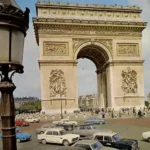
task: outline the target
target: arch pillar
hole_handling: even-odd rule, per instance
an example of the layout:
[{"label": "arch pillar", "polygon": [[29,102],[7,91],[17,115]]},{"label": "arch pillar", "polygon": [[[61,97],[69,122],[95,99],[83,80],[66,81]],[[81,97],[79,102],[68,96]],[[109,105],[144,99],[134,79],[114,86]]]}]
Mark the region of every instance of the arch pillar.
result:
[{"label": "arch pillar", "polygon": [[105,68],[102,69],[97,71],[97,81],[98,97],[98,103],[100,108],[104,108],[111,107],[113,108],[115,106],[114,101],[114,96],[113,77],[114,79],[113,74],[113,66],[112,66],[108,64]]}]

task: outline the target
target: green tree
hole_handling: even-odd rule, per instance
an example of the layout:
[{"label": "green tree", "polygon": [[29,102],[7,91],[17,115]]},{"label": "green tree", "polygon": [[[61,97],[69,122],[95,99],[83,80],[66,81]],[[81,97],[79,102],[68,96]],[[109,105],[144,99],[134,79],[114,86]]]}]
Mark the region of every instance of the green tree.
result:
[{"label": "green tree", "polygon": [[25,103],[20,107],[20,111],[22,112],[26,111],[24,112],[29,111],[40,111],[41,109],[41,101],[38,101],[34,102],[29,102]]},{"label": "green tree", "polygon": [[145,101],[145,106],[148,107],[149,106],[149,102],[147,101]]}]

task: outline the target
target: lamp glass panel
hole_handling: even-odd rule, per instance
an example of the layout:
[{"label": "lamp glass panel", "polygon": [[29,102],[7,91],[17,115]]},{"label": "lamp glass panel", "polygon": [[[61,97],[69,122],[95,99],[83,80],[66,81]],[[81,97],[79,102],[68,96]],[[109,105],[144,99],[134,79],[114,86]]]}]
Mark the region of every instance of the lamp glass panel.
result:
[{"label": "lamp glass panel", "polygon": [[9,29],[7,28],[0,27],[0,63],[4,62],[3,63],[10,61],[9,60]]},{"label": "lamp glass panel", "polygon": [[12,63],[14,63],[22,65],[23,55],[24,41],[24,34],[20,31],[16,30],[12,30],[12,40],[11,47],[12,45],[11,49],[12,47],[11,58]]}]

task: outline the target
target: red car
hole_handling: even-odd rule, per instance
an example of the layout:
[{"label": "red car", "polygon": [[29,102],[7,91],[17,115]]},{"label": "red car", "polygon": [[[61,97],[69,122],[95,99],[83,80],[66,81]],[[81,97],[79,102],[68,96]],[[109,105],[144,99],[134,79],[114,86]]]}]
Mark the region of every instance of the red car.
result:
[{"label": "red car", "polygon": [[30,124],[29,123],[24,121],[25,120],[15,120],[15,125],[18,126],[24,126],[22,127],[26,126],[29,126]]}]

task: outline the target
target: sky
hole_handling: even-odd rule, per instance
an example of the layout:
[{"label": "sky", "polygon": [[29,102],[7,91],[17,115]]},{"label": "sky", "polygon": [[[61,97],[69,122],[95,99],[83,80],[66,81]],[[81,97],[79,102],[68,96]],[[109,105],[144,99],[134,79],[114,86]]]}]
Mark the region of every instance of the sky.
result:
[{"label": "sky", "polygon": [[[24,58],[23,62],[24,68],[24,74],[16,74],[13,78],[14,83],[17,87],[14,93],[14,96],[17,97],[31,96],[35,96],[40,98],[40,75],[38,63],[39,55],[39,49],[35,39],[34,31],[33,30],[32,17],[36,17],[35,5],[37,1],[38,0],[16,0],[16,1],[23,11],[27,6],[30,10],[30,26],[25,40],[24,53]],[[149,48],[150,46],[150,0],[57,0],[57,2],[63,2],[93,4],[103,4],[110,5],[114,4],[121,5],[135,5],[140,6],[143,10],[142,15],[143,21],[148,22],[148,26],[147,27],[143,32],[143,37],[142,41],[143,49],[143,59],[145,60],[144,64],[144,68],[145,96],[146,98],[150,90],[150,79],[149,81],[150,73],[150,58],[149,60],[150,52]],[[85,59],[79,59],[78,62],[78,87],[79,95],[94,94],[98,93],[97,92],[97,79],[96,72],[95,74],[96,69],[95,65],[89,60]],[[56,2],[55,0],[51,0],[52,2]],[[44,0],[39,0],[42,1]]]}]

